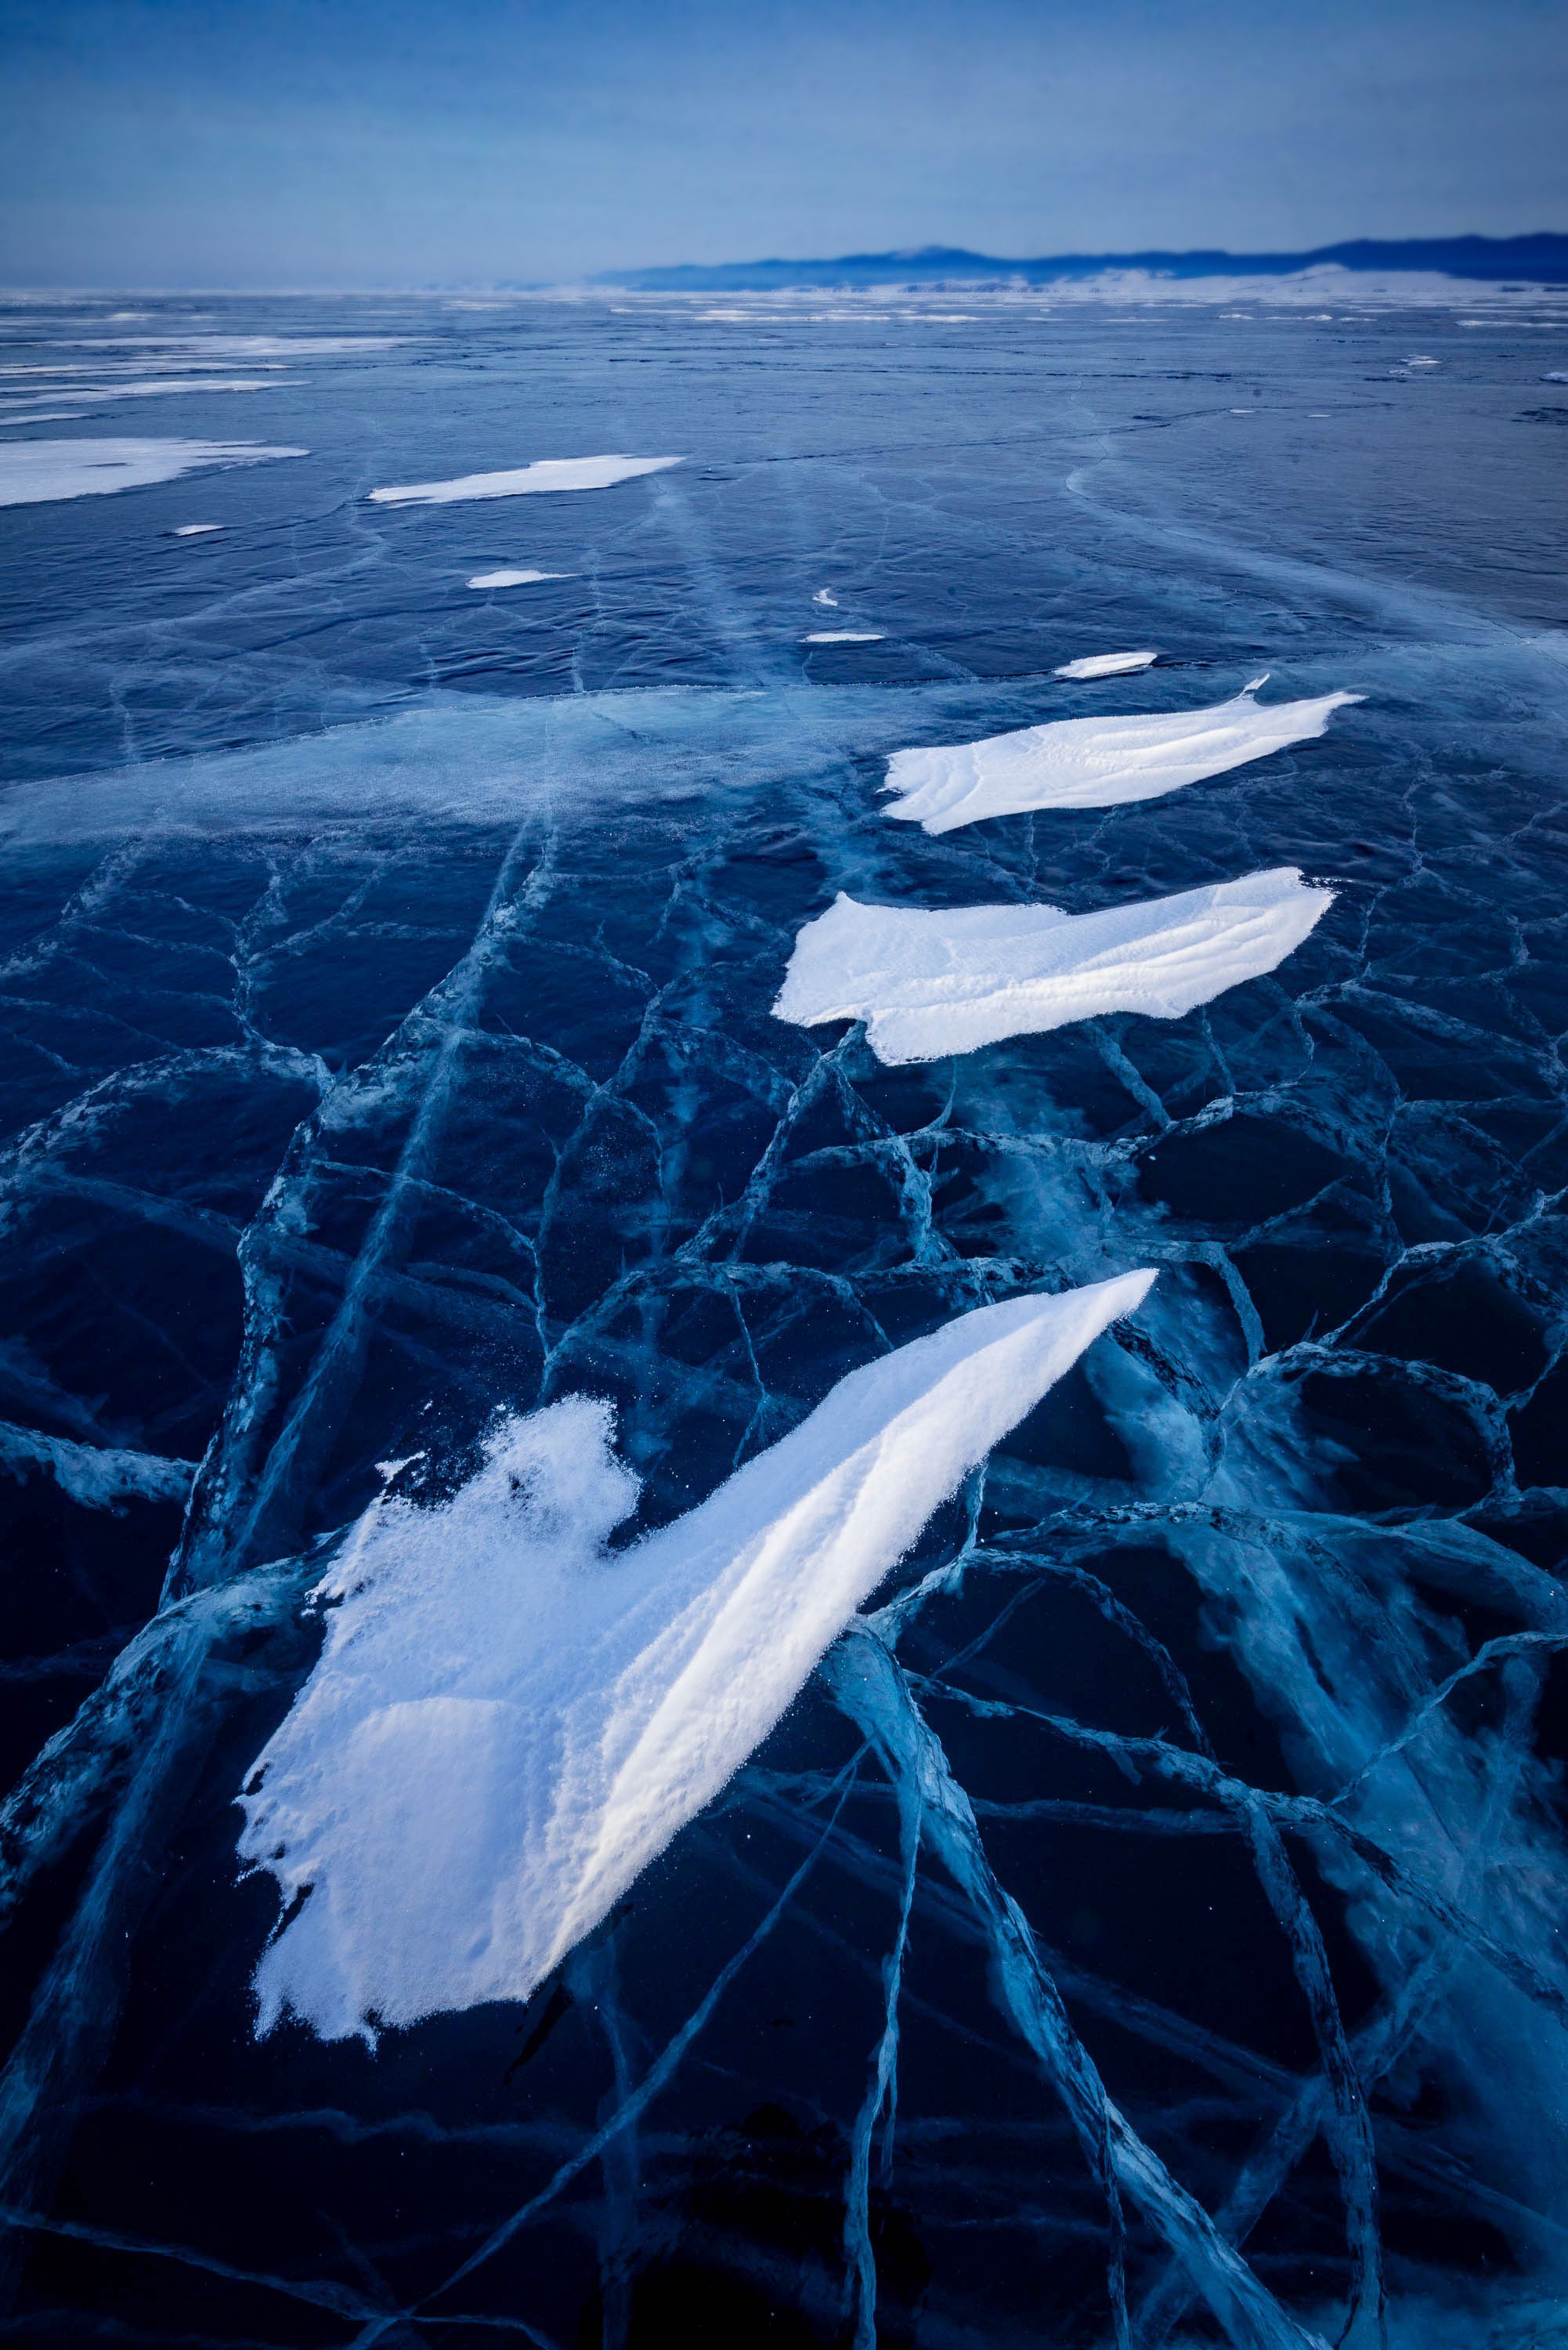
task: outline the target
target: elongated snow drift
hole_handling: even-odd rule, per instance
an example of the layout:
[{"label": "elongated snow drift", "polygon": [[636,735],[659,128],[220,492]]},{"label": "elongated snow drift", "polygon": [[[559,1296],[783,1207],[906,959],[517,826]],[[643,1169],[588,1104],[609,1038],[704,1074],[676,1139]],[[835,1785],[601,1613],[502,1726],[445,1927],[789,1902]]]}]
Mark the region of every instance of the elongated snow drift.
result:
[{"label": "elongated snow drift", "polygon": [[240,1853],[276,1876],[286,1899],[310,1892],[259,1962],[259,2033],[288,2008],[329,2039],[498,1999],[524,1999],[741,1765],[784,1711],[834,1638],[963,1476],[1114,1320],[1137,1307],[1155,1276],[1140,1271],[1054,1297],[1028,1296],[980,1309],[845,1378],[805,1421],[682,1519],[614,1558],[604,1544],[637,1501],[638,1482],[614,1457],[610,1407],[578,1396],[499,1429],[478,1474],[443,1506],[424,1511],[397,1500],[369,1511],[320,1594],[337,1598],[321,1660],[250,1777]]},{"label": "elongated snow drift", "polygon": [[1079,657],[1057,667],[1054,673],[1063,679],[1078,681],[1089,681],[1132,673],[1152,665],[1158,657],[1157,650],[1145,649],[1096,656]]},{"label": "elongated snow drift", "polygon": [[995,905],[942,911],[867,905],[841,893],[829,910],[800,931],[774,1012],[776,1017],[807,1026],[832,1020],[864,1018],[871,1048],[888,1065],[927,1060],[1119,1010],[1175,1018],[1245,980],[1272,971],[1307,936],[1333,900],[1333,891],[1305,883],[1297,868],[1282,868],[1156,899],[1075,917],[1051,905]]},{"label": "elongated snow drift", "polygon": [[1365,698],[1347,692],[1262,707],[1252,699],[1267,677],[1260,677],[1228,702],[1195,712],[1121,717],[1102,716],[1060,721],[949,747],[903,750],[892,755],[884,789],[900,795],[884,812],[899,820],[919,822],[929,834],[940,834],[982,818],[1050,808],[1096,808],[1151,798],[1241,765],[1295,743],[1322,735],[1334,709]]},{"label": "elongated snow drift", "polygon": [[379,487],[369,492],[369,501],[395,505],[444,504],[531,494],[584,491],[612,486],[624,480],[667,469],[683,463],[680,456],[640,457],[606,455],[577,459],[535,461],[522,467],[470,475],[443,482]]}]

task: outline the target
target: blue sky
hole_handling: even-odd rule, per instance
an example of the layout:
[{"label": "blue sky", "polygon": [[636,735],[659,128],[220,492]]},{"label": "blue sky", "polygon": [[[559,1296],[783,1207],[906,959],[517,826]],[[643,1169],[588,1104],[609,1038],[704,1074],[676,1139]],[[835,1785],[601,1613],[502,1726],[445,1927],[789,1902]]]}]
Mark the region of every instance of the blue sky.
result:
[{"label": "blue sky", "polygon": [[12,285],[345,286],[560,280],[619,266],[957,244],[1009,255],[1161,245],[1298,248],[1346,237],[1568,229],[1568,11],[1547,0],[3,0],[0,68],[8,129],[0,151],[0,280]]}]

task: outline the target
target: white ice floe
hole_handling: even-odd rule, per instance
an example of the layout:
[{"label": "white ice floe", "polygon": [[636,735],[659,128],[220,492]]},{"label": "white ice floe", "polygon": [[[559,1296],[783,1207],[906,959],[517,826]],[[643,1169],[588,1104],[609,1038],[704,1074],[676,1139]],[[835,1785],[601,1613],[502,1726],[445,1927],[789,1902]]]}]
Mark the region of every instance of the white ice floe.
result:
[{"label": "white ice floe", "polygon": [[611,486],[622,481],[672,467],[685,462],[679,455],[645,458],[608,455],[568,460],[541,460],[515,469],[463,476],[446,482],[377,488],[369,494],[370,501],[390,504],[434,504],[537,494],[583,491]]},{"label": "white ice floe", "polygon": [[177,537],[185,537],[217,533],[224,526],[211,523],[197,523],[175,526],[171,535]]},{"label": "white ice floe", "polygon": [[1334,899],[1332,890],[1304,884],[1297,868],[1282,868],[1156,899],[1074,917],[1049,904],[984,906],[944,911],[862,904],[841,893],[827,911],[800,930],[774,1012],[776,1017],[803,1026],[863,1018],[871,1048],[888,1066],[924,1061],[1118,1011],[1174,1019],[1241,982],[1272,971],[1310,932]]},{"label": "white ice floe", "polygon": [[1132,651],[1078,658],[1057,668],[1054,672],[1057,677],[1074,681],[1089,681],[1138,671],[1152,664],[1158,658],[1157,650],[1140,650]]},{"label": "white ice floe", "polygon": [[815,592],[812,600],[819,605],[831,608],[836,608],[838,599],[826,588]]},{"label": "white ice floe", "polygon": [[499,569],[494,571],[473,576],[466,583],[471,589],[504,588],[571,577],[575,575],[535,569]]},{"label": "white ice floe", "polygon": [[638,1482],[613,1454],[611,1408],[579,1395],[498,1429],[472,1482],[435,1509],[393,1500],[367,1513],[319,1595],[336,1600],[321,1659],[248,1780],[241,1856],[275,1874],[286,1901],[309,1894],[259,1961],[259,2032],[289,2009],[328,2040],[530,1992],[742,1763],[780,1719],[836,1635],[918,1536],[931,1512],[1110,1323],[1137,1306],[1155,1276],[1138,1271],[1054,1297],[1025,1296],[970,1313],[842,1379],[811,1416],[684,1517],[614,1557],[606,1542],[637,1501]]},{"label": "white ice floe", "polygon": [[304,448],[170,439],[99,439],[81,438],[31,441],[0,445],[0,505],[62,500],[148,485],[172,480],[199,468],[236,466],[309,454]]},{"label": "white ice floe", "polygon": [[802,639],[808,644],[867,643],[885,640],[885,632],[845,630],[811,632]]},{"label": "white ice floe", "polygon": [[1060,721],[950,747],[901,750],[891,758],[884,789],[899,795],[885,813],[937,835],[982,818],[1046,808],[1096,808],[1146,799],[1220,774],[1295,743],[1321,736],[1334,710],[1365,698],[1350,691],[1262,707],[1252,698],[1266,678],[1258,678],[1227,702],[1195,711],[1127,717],[1102,716]]}]

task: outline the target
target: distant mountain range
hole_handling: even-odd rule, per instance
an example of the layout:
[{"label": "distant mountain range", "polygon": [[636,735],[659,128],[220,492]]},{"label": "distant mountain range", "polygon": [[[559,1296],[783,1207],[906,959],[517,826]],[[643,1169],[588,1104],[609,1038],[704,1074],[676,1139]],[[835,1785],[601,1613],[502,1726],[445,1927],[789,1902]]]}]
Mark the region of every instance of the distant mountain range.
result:
[{"label": "distant mountain range", "polygon": [[940,246],[826,259],[679,265],[602,273],[595,282],[652,292],[765,291],[802,287],[988,281],[1046,284],[1127,269],[1180,278],[1287,275],[1328,263],[1358,271],[1424,271],[1475,281],[1568,284],[1568,234],[1543,233],[1500,239],[1479,236],[1397,241],[1356,240],[1299,253],[1235,254],[1221,250],[1079,255],[1015,260]]}]

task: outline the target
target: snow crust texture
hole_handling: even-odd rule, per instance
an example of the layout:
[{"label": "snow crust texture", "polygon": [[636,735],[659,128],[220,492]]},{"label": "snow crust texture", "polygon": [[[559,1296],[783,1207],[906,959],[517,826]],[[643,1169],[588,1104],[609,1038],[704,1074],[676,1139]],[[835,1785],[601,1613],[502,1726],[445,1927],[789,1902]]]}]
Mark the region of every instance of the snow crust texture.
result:
[{"label": "snow crust texture", "polygon": [[867,1043],[886,1065],[924,1061],[1118,1011],[1174,1019],[1242,982],[1272,971],[1303,941],[1333,902],[1332,891],[1305,884],[1294,868],[1282,868],[1152,900],[1075,916],[1046,904],[982,906],[944,911],[863,904],[841,892],[831,908],[800,931],[774,1010],[777,1017],[806,1025],[844,1019],[865,1019]]},{"label": "snow crust texture", "polygon": [[684,462],[679,455],[646,458],[609,455],[569,460],[539,460],[519,468],[466,475],[448,481],[376,488],[368,494],[372,502],[387,505],[440,504],[533,494],[582,491],[613,486],[622,481],[671,468]]},{"label": "snow crust texture", "polygon": [[940,834],[984,818],[1044,809],[1099,808],[1150,799],[1323,734],[1334,710],[1363,698],[1345,691],[1289,702],[1261,706],[1253,697],[1265,680],[1258,679],[1228,702],[1199,711],[1120,718],[1096,717],[1059,721],[947,748],[899,750],[890,760],[884,789],[897,795],[884,812],[900,820],[919,823],[929,834]]},{"label": "snow crust texture", "polygon": [[613,1456],[609,1408],[577,1396],[493,1432],[480,1472],[446,1505],[426,1511],[395,1501],[371,1510],[321,1591],[336,1606],[322,1661],[252,1773],[241,1853],[275,1873],[287,1899],[309,1894],[263,1959],[256,1979],[264,2032],[286,2006],[329,2039],[502,1998],[524,2000],[739,1767],[778,1721],[845,1624],[913,1542],[935,1507],[1112,1321],[1138,1305],[1155,1276],[1137,1272],[1054,1297],[1023,1297],[979,1309],[846,1377],[803,1424],[739,1471],[698,1509],[613,1559],[603,1545],[637,1501],[638,1484]]}]

